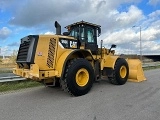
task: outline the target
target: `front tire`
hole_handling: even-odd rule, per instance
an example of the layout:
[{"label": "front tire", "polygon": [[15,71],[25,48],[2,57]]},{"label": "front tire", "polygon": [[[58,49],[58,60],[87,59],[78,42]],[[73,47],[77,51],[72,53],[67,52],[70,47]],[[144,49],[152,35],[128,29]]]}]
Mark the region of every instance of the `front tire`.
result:
[{"label": "front tire", "polygon": [[118,58],[116,61],[113,72],[113,77],[110,77],[109,80],[112,84],[118,85],[122,85],[126,83],[128,78],[129,73],[129,69],[128,64],[125,59],[121,58]]},{"label": "front tire", "polygon": [[94,78],[94,71],[89,61],[85,60],[87,59],[77,58],[79,59],[75,59],[70,62],[66,69],[65,74],[64,82],[62,83],[66,84],[62,86],[64,86],[65,91],[67,91],[73,95],[76,96],[80,96],[88,93],[90,90],[93,84]]}]

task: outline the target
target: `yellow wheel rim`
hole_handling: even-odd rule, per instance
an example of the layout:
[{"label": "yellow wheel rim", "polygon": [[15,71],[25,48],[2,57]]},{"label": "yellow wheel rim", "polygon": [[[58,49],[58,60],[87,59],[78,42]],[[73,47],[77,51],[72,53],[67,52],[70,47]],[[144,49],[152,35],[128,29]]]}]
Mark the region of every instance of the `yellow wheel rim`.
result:
[{"label": "yellow wheel rim", "polygon": [[83,68],[81,68],[81,70],[80,68],[76,74],[76,82],[79,86],[83,87],[84,86],[88,83],[89,79],[89,74],[87,70]]},{"label": "yellow wheel rim", "polygon": [[127,70],[125,66],[121,66],[120,70],[120,74],[121,78],[125,78],[127,73]]}]

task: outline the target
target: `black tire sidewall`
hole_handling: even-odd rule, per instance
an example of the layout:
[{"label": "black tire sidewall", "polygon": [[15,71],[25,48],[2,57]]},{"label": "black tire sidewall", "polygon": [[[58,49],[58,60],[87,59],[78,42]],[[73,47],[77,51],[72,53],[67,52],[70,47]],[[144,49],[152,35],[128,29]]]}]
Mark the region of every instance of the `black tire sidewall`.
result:
[{"label": "black tire sidewall", "polygon": [[[69,66],[68,71],[66,78],[67,86],[69,90],[73,95],[77,96],[86,94],[91,88],[93,83],[94,77],[94,71],[90,63],[91,62],[86,61],[88,60],[82,59],[78,59],[74,60],[72,64]],[[87,70],[89,74],[89,79],[88,83],[84,86],[79,86],[76,82],[76,73],[77,73],[79,69],[80,69],[83,68]]]},{"label": "black tire sidewall", "polygon": [[[121,58],[118,58],[116,62],[115,69],[115,78],[118,84],[121,85],[125,84],[128,78],[129,73],[129,69],[128,64],[125,59]],[[120,72],[120,68],[123,66],[125,66],[127,71],[126,76],[123,78],[121,77]]]}]

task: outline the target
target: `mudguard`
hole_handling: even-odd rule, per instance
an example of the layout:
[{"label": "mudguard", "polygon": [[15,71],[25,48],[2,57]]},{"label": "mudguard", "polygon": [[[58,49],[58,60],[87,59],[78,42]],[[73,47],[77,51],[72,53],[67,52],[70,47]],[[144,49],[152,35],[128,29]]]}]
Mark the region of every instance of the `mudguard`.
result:
[{"label": "mudguard", "polygon": [[66,51],[62,54],[58,60],[56,67],[56,69],[58,72],[57,78],[58,77],[63,77],[63,75],[65,70],[66,64],[67,66],[67,61],[70,59],[77,58],[82,57],[80,58],[85,58],[89,60],[93,60],[93,58],[90,52],[86,50],[69,50],[71,51]]}]

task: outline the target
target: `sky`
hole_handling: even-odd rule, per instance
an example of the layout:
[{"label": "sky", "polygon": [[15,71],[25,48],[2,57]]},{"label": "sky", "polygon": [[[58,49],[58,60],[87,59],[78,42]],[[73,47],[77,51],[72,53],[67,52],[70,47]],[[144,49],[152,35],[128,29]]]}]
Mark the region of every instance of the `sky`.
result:
[{"label": "sky", "polygon": [[[16,0],[0,0],[0,49],[1,47],[0,55],[12,55],[13,51],[17,51],[19,47],[20,43],[20,39],[28,35],[55,34],[54,22],[57,21],[61,24],[63,33],[67,30],[64,27],[68,25],[82,20],[96,24],[101,25],[102,32],[100,37],[98,39],[98,44],[100,44],[100,41],[103,40],[103,46],[108,49],[112,44],[116,44],[117,48],[115,49],[117,54],[140,54],[140,49],[142,52],[142,54],[156,54],[160,55],[160,0],[40,0],[22,0],[24,1]],[[140,48],[140,38],[141,40],[141,46]],[[141,38],[140,35],[140,30],[141,32]]]}]

